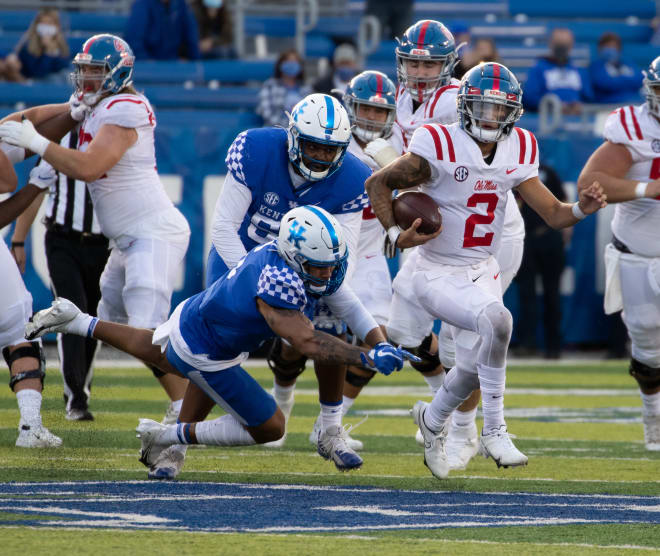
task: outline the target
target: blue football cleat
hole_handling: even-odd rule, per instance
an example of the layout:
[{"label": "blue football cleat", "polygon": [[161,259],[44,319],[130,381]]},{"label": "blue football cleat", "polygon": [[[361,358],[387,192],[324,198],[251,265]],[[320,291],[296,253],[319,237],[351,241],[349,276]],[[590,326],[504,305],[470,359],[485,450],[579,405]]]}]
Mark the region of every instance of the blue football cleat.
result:
[{"label": "blue football cleat", "polygon": [[332,460],[339,471],[348,471],[354,469],[358,469],[362,466],[363,462],[362,458],[354,451],[347,444],[348,433],[342,426],[336,425],[328,428],[319,434],[317,446],[318,453],[326,460]]}]

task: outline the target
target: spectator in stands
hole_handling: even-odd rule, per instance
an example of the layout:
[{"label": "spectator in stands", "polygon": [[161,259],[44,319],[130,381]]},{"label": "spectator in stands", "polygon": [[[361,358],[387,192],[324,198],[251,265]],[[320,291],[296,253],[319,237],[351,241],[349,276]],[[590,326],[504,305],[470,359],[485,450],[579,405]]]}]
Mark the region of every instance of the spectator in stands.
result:
[{"label": "spectator in stands", "polygon": [[523,101],[527,110],[536,111],[542,98],[547,94],[556,94],[563,103],[563,113],[568,114],[579,114],[582,110],[582,103],[593,101],[593,94],[591,85],[588,75],[571,63],[570,56],[574,43],[573,33],[569,29],[557,28],[552,31],[549,43],[550,55],[540,59],[530,71],[524,88]]},{"label": "spectator in stands", "polygon": [[474,66],[482,62],[500,62],[500,61],[496,45],[493,39],[488,37],[483,37],[476,39],[472,50],[473,54]]},{"label": "spectator in stands", "polygon": [[[521,266],[515,278],[518,287],[520,303],[520,317],[517,329],[520,335],[520,345],[516,354],[523,356],[532,356],[537,354],[536,330],[538,318],[536,288],[537,275],[541,278],[543,289],[543,322],[545,357],[549,359],[556,359],[560,357],[561,339],[560,327],[561,319],[559,283],[565,263],[564,252],[564,236],[561,231],[549,227],[532,208],[524,204],[521,209],[525,227],[524,251]],[[539,169],[539,177],[549,190],[561,201],[566,201],[561,179],[553,168],[540,164]]]},{"label": "spectator in stands", "polygon": [[199,33],[199,49],[203,58],[233,58],[237,56],[233,46],[233,31],[231,14],[226,4],[221,0],[194,0],[192,7],[197,21]]},{"label": "spectator in stands", "polygon": [[403,35],[405,31],[413,22],[413,0],[367,0],[366,4],[365,15],[374,15],[380,22],[382,30],[382,37],[385,39],[394,39]]},{"label": "spectator in stands", "polygon": [[61,26],[58,11],[48,8],[39,11],[27,30],[18,43],[13,53],[9,54],[0,64],[0,73],[6,80],[22,82],[28,79],[41,79],[57,73],[70,66],[70,57],[69,48]]},{"label": "spectator in stands", "polygon": [[196,21],[191,9],[185,0],[134,0],[123,37],[129,43],[137,59],[172,60],[179,58],[195,60],[200,58],[199,37]]},{"label": "spectator in stands", "polygon": [[277,126],[288,127],[288,116],[284,113],[290,111],[297,102],[312,92],[310,87],[304,84],[304,76],[303,61],[298,52],[292,49],[282,52],[276,62],[274,76],[265,81],[259,93],[257,112],[264,119],[264,126]]},{"label": "spectator in stands", "polygon": [[333,94],[333,91],[337,91],[334,95],[340,102],[349,82],[360,70],[357,51],[353,45],[349,43],[342,43],[335,48],[333,55],[333,62],[329,72],[314,83],[312,88],[314,92],[326,94]]},{"label": "spectator in stands", "polygon": [[643,76],[639,68],[632,63],[622,60],[621,55],[622,43],[619,35],[612,32],[605,32],[598,41],[598,58],[591,63],[589,69],[594,92],[594,101],[600,103],[625,104],[639,101]]}]

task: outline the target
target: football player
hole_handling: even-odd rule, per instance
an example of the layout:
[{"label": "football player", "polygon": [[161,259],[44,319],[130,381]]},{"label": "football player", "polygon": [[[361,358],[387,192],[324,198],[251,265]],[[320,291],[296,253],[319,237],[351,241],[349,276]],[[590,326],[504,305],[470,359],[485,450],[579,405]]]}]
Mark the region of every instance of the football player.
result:
[{"label": "football player", "polygon": [[[419,401],[411,411],[424,439],[425,462],[435,477],[447,478],[449,467],[445,446],[448,416],[476,389],[481,387],[484,422],[480,441],[483,452],[494,459],[498,466],[525,465],[528,459],[511,442],[503,416],[506,354],[511,333],[512,317],[502,302],[501,270],[495,257],[501,238],[508,191],[516,186],[523,199],[554,228],[568,227],[605,205],[605,196],[597,182],[579,191],[579,202],[572,205],[558,201],[538,179],[538,147],[535,137],[528,131],[514,126],[522,111],[521,90],[516,78],[506,67],[495,63],[483,63],[468,71],[461,82],[458,97],[459,122],[451,125],[425,124],[414,133],[406,154],[371,176],[366,185],[373,210],[385,228],[391,245],[403,248],[421,245],[409,287],[428,318],[413,305],[406,308],[412,315],[403,316],[402,323],[416,323],[406,331],[397,322],[399,315],[393,310],[387,332],[395,344],[419,345],[431,330],[434,317],[455,326],[456,363],[430,404]],[[442,207],[443,229],[441,234],[423,235],[416,232],[415,224],[403,232],[396,225],[392,211],[392,190],[420,187]]]},{"label": "football player", "polygon": [[[216,205],[212,228],[212,247],[208,257],[207,280],[208,286],[227,270],[233,268],[249,249],[274,239],[279,231],[281,218],[290,208],[303,204],[311,204],[322,207],[335,216],[343,227],[349,251],[348,269],[349,277],[355,266],[362,210],[368,203],[363,184],[370,172],[369,168],[346,151],[351,137],[350,122],[346,111],[334,97],[322,94],[311,94],[295,105],[290,116],[288,129],[266,128],[248,130],[239,134],[228,151],[226,162],[229,171]],[[306,358],[277,338],[269,355],[269,364],[275,375],[273,393],[287,420],[293,407],[296,378],[304,371]],[[328,426],[341,423],[342,391],[345,373],[344,367],[316,361],[315,369],[319,382],[319,394],[324,423]],[[336,334],[343,334],[344,324],[329,313],[327,308],[320,302],[314,321],[316,325]],[[282,446],[283,438],[272,446]]]},{"label": "football player", "polygon": [[[297,350],[315,360],[368,366],[385,374],[401,369],[406,352],[387,343],[381,330],[349,288],[343,285],[348,255],[340,224],[331,214],[316,206],[301,206],[283,215],[277,239],[257,246],[207,289],[180,304],[168,320],[154,331],[100,320],[82,312],[67,299],[56,299],[51,308],[37,313],[25,329],[27,338],[34,338],[51,331],[97,338],[169,373],[185,376],[228,413],[208,422],[184,422],[168,425],[141,418],[137,431],[142,443],[141,460],[149,468],[151,478],[173,478],[181,470],[184,451],[175,463],[176,469],[165,469],[159,461],[169,446],[201,443],[222,446],[252,445],[277,440],[285,433],[285,417],[272,398],[241,366],[251,352],[274,334],[284,338]],[[358,348],[315,329],[308,318],[313,312],[313,306],[322,296],[334,313],[350,324],[352,330],[372,348]],[[318,439],[317,450],[322,457],[333,461],[339,470],[359,468],[362,459],[348,457],[344,428],[338,424],[324,429]]]},{"label": "football player", "polygon": [[610,314],[623,310],[622,317],[632,343],[632,356],[628,372],[638,383],[642,404],[645,445],[647,450],[660,451],[660,243],[657,232],[660,221],[660,99],[660,56],[653,61],[645,72],[644,87],[646,100],[644,104],[619,108],[610,114],[604,128],[604,143],[591,155],[578,179],[578,188],[584,188],[595,179],[602,184],[610,202],[617,203],[611,225],[613,236],[605,251],[606,277],[605,312]]},{"label": "football player", "polygon": [[[132,87],[134,57],[128,43],[108,33],[90,37],[73,60],[75,71],[72,77],[81,110],[78,116],[81,121],[78,149],[69,149],[51,141],[39,134],[29,120],[3,123],[0,127],[0,136],[5,142],[36,152],[57,170],[75,179],[83,180],[87,183],[103,234],[111,240],[111,253],[100,281],[102,297],[97,312],[104,319],[153,329],[167,319],[176,275],[186,253],[190,232],[187,221],[169,199],[157,174],[154,144],[155,117],[149,101]],[[175,421],[187,383],[184,379],[152,369],[171,399],[167,419]]]}]

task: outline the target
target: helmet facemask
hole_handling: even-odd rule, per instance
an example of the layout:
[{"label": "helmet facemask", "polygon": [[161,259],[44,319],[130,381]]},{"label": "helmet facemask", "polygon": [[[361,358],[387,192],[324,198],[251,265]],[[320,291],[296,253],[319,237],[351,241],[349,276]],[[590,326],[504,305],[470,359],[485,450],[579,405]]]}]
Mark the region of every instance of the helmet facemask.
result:
[{"label": "helmet facemask", "polygon": [[[73,62],[75,71],[70,75],[75,92],[82,102],[91,107],[96,105],[100,100],[109,94],[115,93],[132,84],[131,73],[134,57],[126,53],[122,53],[120,62],[113,68],[104,60],[95,60],[90,53],[77,53]],[[124,75],[128,72],[128,78]]]},{"label": "helmet facemask", "polygon": [[[438,89],[446,85],[450,82],[453,69],[457,61],[457,56],[455,52],[442,56],[420,55],[411,55],[397,51],[396,55],[397,59],[397,76],[399,81],[411,95],[414,101],[421,103],[425,101]],[[414,75],[410,75],[412,69],[412,73],[419,73],[422,69],[425,62],[439,62],[436,75],[429,77]],[[416,67],[411,68],[410,66],[416,64]]]},{"label": "helmet facemask", "polygon": [[646,71],[644,71],[643,89],[649,110],[653,115],[660,119],[660,79],[655,79],[655,76]]},{"label": "helmet facemask", "polygon": [[[357,138],[366,143],[379,138],[388,138],[392,133],[392,129],[396,116],[395,106],[374,102],[370,102],[349,97],[348,96],[345,100],[351,121],[353,125],[352,132]],[[367,109],[372,118],[364,115],[365,107],[371,107],[381,109],[379,116],[385,116],[384,119],[374,119],[376,111]]]},{"label": "helmet facemask", "polygon": [[480,94],[466,94],[459,101],[459,110],[465,131],[480,142],[486,143],[499,141],[509,135],[515,123],[519,119],[522,112],[520,102],[506,99],[507,94],[499,91],[485,91],[484,95]]},{"label": "helmet facemask", "polygon": [[[289,130],[289,139],[291,147],[289,150],[290,159],[292,163],[298,170],[304,178],[310,181],[317,181],[326,178],[339,168],[348,147],[347,143],[321,139],[300,134],[296,127],[292,126]],[[309,152],[311,149],[322,152],[327,152],[334,147],[335,150],[334,154],[329,161],[325,159],[327,157],[320,158],[321,154],[313,154]]]},{"label": "helmet facemask", "polygon": [[[336,292],[342,283],[346,274],[348,251],[337,261],[330,263],[324,263],[317,261],[311,261],[299,254],[294,257],[300,266],[298,273],[304,284],[307,292],[316,296],[330,295]],[[329,278],[325,279],[315,276],[310,273],[310,267],[323,268],[332,267],[332,272]]]}]

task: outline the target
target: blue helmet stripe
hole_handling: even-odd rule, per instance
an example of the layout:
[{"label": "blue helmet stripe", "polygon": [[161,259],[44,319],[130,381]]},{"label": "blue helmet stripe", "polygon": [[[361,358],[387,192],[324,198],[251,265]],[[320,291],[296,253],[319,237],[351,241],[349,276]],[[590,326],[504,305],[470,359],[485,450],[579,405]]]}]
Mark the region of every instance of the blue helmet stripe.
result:
[{"label": "blue helmet stripe", "polygon": [[327,117],[326,125],[327,125],[325,133],[327,135],[331,135],[334,129],[335,125],[335,114],[334,107],[331,96],[326,95],[325,97]]},{"label": "blue helmet stripe", "polygon": [[325,226],[329,233],[332,242],[333,248],[339,248],[339,239],[336,231],[333,225],[323,213],[315,207],[310,205],[306,205],[305,209],[306,208],[319,217],[319,218]]}]

